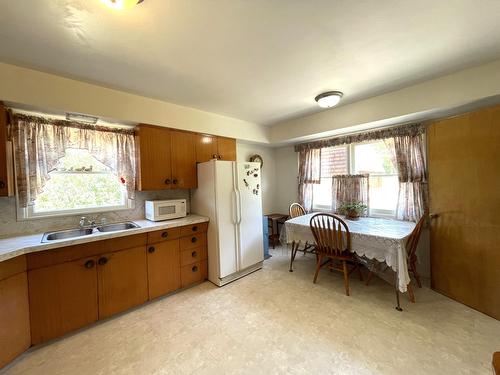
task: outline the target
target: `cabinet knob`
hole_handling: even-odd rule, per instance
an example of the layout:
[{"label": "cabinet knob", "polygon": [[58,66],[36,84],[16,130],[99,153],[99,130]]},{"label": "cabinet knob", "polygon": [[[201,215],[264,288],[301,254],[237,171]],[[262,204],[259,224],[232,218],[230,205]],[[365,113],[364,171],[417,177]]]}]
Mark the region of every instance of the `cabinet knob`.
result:
[{"label": "cabinet knob", "polygon": [[198,267],[197,266],[193,266],[192,268],[192,272],[197,272],[198,271]]},{"label": "cabinet knob", "polygon": [[212,158],[215,159],[217,159],[217,154],[212,154]]},{"label": "cabinet knob", "polygon": [[197,257],[197,252],[195,251],[193,251],[191,255],[192,255],[193,258]]},{"label": "cabinet knob", "polygon": [[173,179],[172,183],[175,185],[179,184],[178,183],[178,180],[177,179]]},{"label": "cabinet knob", "polygon": [[163,238],[167,238],[168,236],[168,232],[164,231],[166,232],[162,232],[161,237]]},{"label": "cabinet knob", "polygon": [[5,187],[6,185],[4,181],[0,181],[0,189],[6,188]]},{"label": "cabinet knob", "polygon": [[171,184],[171,180],[167,178],[168,179],[165,179],[164,183],[168,185]]},{"label": "cabinet knob", "polygon": [[195,232],[199,229],[198,228],[197,226],[193,226],[192,229],[193,232]]},{"label": "cabinet knob", "polygon": [[95,264],[94,260],[89,260],[85,262],[84,267],[88,269],[89,269],[93,268]]},{"label": "cabinet knob", "polygon": [[221,160],[222,158],[222,156],[218,154],[217,157],[217,159]]},{"label": "cabinet knob", "polygon": [[108,262],[108,258],[104,257],[100,257],[102,258],[99,258],[98,263],[100,265],[104,265]]},{"label": "cabinet knob", "polygon": [[191,240],[192,244],[193,243],[197,242],[197,238],[196,237],[192,237]]},{"label": "cabinet knob", "polygon": [[155,247],[152,246],[148,248],[148,252],[150,253],[154,253],[155,251]]}]

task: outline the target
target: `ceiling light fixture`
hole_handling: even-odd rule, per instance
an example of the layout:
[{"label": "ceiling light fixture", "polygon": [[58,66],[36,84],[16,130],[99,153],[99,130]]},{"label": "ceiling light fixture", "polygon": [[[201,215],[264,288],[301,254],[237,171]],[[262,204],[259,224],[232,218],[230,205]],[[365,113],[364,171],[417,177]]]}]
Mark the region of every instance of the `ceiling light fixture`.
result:
[{"label": "ceiling light fixture", "polygon": [[132,7],[143,2],[145,0],[101,0],[103,3],[110,7],[114,9],[122,10],[123,9],[127,9]]},{"label": "ceiling light fixture", "polygon": [[328,92],[322,93],[316,96],[315,99],[319,106],[323,108],[329,108],[333,107],[338,104],[342,97],[343,97],[343,93],[339,91],[330,91]]}]

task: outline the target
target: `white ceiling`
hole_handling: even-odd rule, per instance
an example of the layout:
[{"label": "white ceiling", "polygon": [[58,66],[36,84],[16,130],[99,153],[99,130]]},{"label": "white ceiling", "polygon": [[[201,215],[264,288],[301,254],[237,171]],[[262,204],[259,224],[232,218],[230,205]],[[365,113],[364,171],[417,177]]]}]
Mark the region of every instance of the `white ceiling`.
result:
[{"label": "white ceiling", "polygon": [[312,100],[320,91],[341,90],[345,94],[343,104],[406,86],[427,79],[498,58],[500,54],[500,0],[454,0],[444,1],[370,0],[362,1],[342,0],[147,0],[129,11],[115,11],[104,6],[100,0],[43,0],[17,1],[3,1],[0,16],[0,60],[72,77],[179,104],[267,125],[320,110]]}]

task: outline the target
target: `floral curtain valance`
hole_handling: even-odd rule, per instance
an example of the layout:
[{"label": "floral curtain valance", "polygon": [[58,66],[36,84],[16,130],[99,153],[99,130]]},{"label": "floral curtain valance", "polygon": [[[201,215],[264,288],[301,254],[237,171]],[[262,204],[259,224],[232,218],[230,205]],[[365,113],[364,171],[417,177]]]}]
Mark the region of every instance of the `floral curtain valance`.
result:
[{"label": "floral curtain valance", "polygon": [[65,149],[70,148],[85,149],[98,160],[111,169],[126,187],[129,198],[134,198],[135,186],[135,146],[134,133],[132,129],[111,128],[61,120],[11,113],[8,132],[15,149],[16,178],[18,199],[21,207],[26,207],[34,202],[38,194],[42,192],[44,186],[50,177],[49,173],[54,169],[61,158],[65,156]]},{"label": "floral curtain valance", "polygon": [[415,136],[423,134],[425,131],[425,125],[418,123],[416,124],[410,124],[387,128],[379,130],[365,132],[342,136],[299,144],[295,146],[295,151],[298,152],[310,149],[318,149],[343,145],[347,144],[365,142],[363,141],[378,140],[392,138],[399,136]]}]

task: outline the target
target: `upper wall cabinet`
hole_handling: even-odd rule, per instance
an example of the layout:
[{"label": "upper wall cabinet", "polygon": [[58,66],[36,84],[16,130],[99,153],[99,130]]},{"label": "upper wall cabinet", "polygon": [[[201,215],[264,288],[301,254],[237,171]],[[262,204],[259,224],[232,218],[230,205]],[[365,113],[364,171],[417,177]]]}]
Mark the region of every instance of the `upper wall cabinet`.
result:
[{"label": "upper wall cabinet", "polygon": [[177,131],[171,130],[171,147],[172,181],[173,188],[192,188],[197,186],[196,155],[196,148],[195,144],[196,140],[196,135],[193,133],[181,131]]},{"label": "upper wall cabinet", "polygon": [[9,195],[8,182],[7,154],[7,141],[6,136],[7,118],[7,114],[6,110],[4,106],[0,104],[0,196],[5,196]]},{"label": "upper wall cabinet", "polygon": [[196,165],[196,134],[188,132],[172,130],[165,128],[142,124],[137,127],[136,137],[137,141],[138,190],[156,190],[176,188],[190,189],[197,186]]},{"label": "upper wall cabinet", "polygon": [[196,162],[204,162],[213,159],[236,161],[236,140],[234,139],[209,135],[200,135],[197,136],[196,145]]}]

